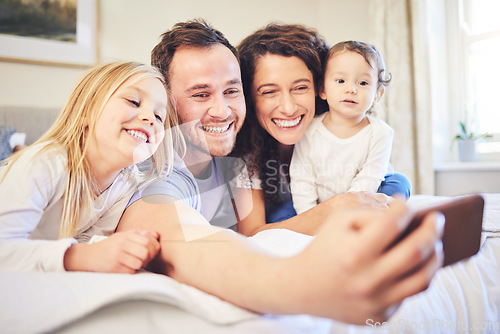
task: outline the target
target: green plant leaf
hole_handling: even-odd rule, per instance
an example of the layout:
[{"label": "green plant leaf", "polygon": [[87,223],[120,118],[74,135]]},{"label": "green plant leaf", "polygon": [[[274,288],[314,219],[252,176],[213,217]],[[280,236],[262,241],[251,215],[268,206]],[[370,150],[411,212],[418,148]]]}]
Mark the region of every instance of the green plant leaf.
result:
[{"label": "green plant leaf", "polygon": [[467,130],[465,125],[464,122],[460,121],[459,124],[460,129],[462,137],[464,138],[468,138]]},{"label": "green plant leaf", "polygon": [[453,142],[458,139],[475,139],[488,138],[492,137],[492,135],[488,133],[475,134],[474,132],[468,132],[467,128],[464,122],[460,120],[459,125],[459,132],[454,138]]}]

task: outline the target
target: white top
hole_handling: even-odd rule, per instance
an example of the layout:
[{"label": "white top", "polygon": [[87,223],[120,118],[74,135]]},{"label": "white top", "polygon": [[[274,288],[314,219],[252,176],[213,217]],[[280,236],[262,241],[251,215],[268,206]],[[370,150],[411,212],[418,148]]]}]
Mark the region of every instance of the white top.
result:
[{"label": "white top", "polygon": [[381,120],[367,116],[370,124],[351,137],[343,139],[332,134],[321,122],[327,113],[315,117],[306,131],[304,136],[295,146],[290,168],[291,188],[294,206],[298,214],[306,211],[335,195],[347,192],[363,191],[376,192],[390,168],[389,162],[392,148],[393,135],[394,131],[391,127]]},{"label": "white top", "polygon": [[[62,210],[67,179],[67,152],[62,148],[51,148],[44,151],[40,151],[46,144],[42,143],[28,148],[16,162],[0,184],[0,269],[30,271],[64,271],[63,261],[65,252],[72,244],[79,242],[87,242],[95,235],[110,235],[115,229],[126,205],[131,195],[137,188],[137,183],[133,178],[122,173],[114,180],[113,184],[96,199],[92,206],[93,210],[86,216],[82,217],[77,227],[75,238],[58,239],[62,216]],[[136,177],[138,169],[134,166],[128,168],[129,175]]]}]

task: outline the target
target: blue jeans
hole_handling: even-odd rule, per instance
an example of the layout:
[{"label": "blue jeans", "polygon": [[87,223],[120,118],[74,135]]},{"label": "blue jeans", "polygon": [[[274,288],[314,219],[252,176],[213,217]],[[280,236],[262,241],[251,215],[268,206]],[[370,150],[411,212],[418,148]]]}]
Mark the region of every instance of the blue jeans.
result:
[{"label": "blue jeans", "polygon": [[[391,173],[386,175],[377,192],[387,194],[385,195],[391,196],[395,194],[399,194],[409,199],[411,192],[411,184],[409,180],[405,175],[398,173]],[[291,199],[271,208],[266,204],[266,223],[272,223],[282,221],[290,218],[296,215],[292,200]]]},{"label": "blue jeans", "polygon": [[385,180],[381,184],[377,192],[390,196],[397,194],[404,196],[405,198],[409,198],[411,193],[411,184],[408,178],[404,175],[400,173],[393,173],[385,175]]}]

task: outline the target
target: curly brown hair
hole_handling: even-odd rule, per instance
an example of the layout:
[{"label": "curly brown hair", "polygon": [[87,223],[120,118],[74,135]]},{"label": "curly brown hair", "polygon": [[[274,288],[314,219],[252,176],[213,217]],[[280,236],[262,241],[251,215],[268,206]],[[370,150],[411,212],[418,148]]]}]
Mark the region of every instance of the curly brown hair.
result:
[{"label": "curly brown hair", "polygon": [[[238,135],[232,155],[243,158],[247,164],[251,175],[257,174],[261,181],[261,185],[266,203],[278,204],[284,200],[275,194],[280,181],[276,174],[276,169],[267,163],[274,160],[280,166],[284,164],[279,157],[279,142],[272,137],[267,131],[262,128],[257,118],[251,87],[254,79],[256,64],[259,58],[267,54],[273,54],[288,57],[297,57],[303,61],[312,74],[315,85],[316,93],[321,89],[323,81],[323,70],[329,48],[325,40],[315,29],[300,24],[289,24],[271,23],[245,38],[236,48],[241,67],[243,86],[247,109],[247,114],[242,129]],[[320,114],[328,110],[328,104],[317,96],[316,101],[316,114]]]}]

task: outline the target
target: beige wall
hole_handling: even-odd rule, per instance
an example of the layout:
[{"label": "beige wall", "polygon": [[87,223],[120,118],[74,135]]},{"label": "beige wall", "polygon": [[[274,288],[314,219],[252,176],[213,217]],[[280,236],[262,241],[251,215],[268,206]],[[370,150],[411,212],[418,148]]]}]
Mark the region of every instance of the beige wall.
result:
[{"label": "beige wall", "polygon": [[[299,0],[260,0],[227,2],[222,0],[203,1],[199,0],[146,0],[142,1],[132,0],[101,0],[100,7],[100,38],[101,60],[106,61],[117,59],[133,60],[149,62],[149,52],[158,41],[160,34],[177,22],[199,17],[203,17],[215,27],[223,32],[235,46],[243,37],[272,20],[288,23],[300,23],[312,26],[318,29],[331,44],[346,39],[356,39],[367,40],[369,31],[368,0]],[[5,62],[0,61],[0,105],[21,106],[55,107],[59,108],[63,106],[72,88],[84,70],[79,68]]]}]

